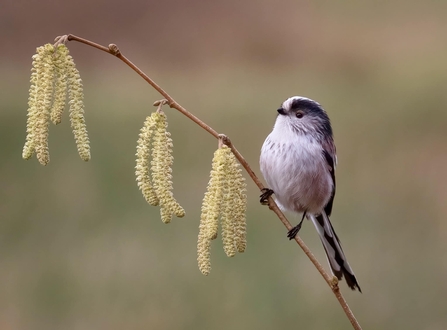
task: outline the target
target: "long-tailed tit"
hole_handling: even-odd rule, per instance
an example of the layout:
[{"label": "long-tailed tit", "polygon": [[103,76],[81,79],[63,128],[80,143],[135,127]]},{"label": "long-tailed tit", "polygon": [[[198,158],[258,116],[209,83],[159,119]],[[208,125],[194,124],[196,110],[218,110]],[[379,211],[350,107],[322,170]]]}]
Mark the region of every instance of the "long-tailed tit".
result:
[{"label": "long-tailed tit", "polygon": [[261,202],[265,203],[270,195],[274,193],[276,201],[281,209],[304,214],[298,225],[288,232],[289,239],[295,238],[305,217],[312,221],[323,244],[330,267],[334,275],[340,280],[344,276],[349,287],[353,290],[357,289],[361,292],[359,285],[342,249],[340,242],[329,219],[335,194],[335,168],[337,161],[336,152],[331,125],[328,115],[318,103],[305,97],[295,96],[284,101],[278,110],[278,114],[273,130],[266,139],[262,147],[260,159],[260,167],[263,175],[269,187],[261,197]]}]

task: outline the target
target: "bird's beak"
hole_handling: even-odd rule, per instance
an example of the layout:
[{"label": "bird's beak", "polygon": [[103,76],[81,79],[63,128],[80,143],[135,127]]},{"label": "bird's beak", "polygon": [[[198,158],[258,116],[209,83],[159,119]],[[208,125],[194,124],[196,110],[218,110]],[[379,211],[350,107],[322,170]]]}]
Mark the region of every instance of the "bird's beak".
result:
[{"label": "bird's beak", "polygon": [[281,115],[286,115],[286,113],[284,109],[283,108],[279,108],[278,110],[277,108],[277,112]]}]

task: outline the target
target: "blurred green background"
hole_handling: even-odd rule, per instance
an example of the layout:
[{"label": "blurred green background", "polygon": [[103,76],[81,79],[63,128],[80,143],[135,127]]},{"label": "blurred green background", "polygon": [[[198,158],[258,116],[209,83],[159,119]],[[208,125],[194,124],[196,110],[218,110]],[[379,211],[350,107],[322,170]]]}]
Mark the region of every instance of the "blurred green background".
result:
[{"label": "blurred green background", "polygon": [[[337,192],[332,220],[364,293],[351,292],[342,281],[340,287],[364,329],[447,329],[447,174],[447,1],[312,1],[273,0],[257,1],[93,1],[83,0],[72,2],[5,0],[0,4],[0,126],[0,329],[332,329],[350,329],[349,322],[327,286],[298,246],[286,239],[286,230],[270,210],[258,204],[259,190],[250,182],[248,188],[248,251],[229,260],[224,254],[219,239],[213,243],[211,275],[204,278],[196,266],[196,245],[201,201],[208,179],[212,155],[218,144],[212,137],[174,110],[167,110],[174,146],[174,192],[179,202],[187,209],[187,216],[164,226],[156,209],[147,205],[137,188],[134,175],[136,141],[145,117],[153,111],[152,102],[161,97],[123,63],[111,56],[73,41],[67,44],[83,77],[87,120],[93,156],[88,164],[79,160],[66,114],[60,127],[50,126],[50,164],[43,168],[36,160],[22,161],[31,58],[36,47],[52,41],[58,35],[72,33],[105,45],[115,42],[125,54],[184,106],[218,131],[229,135],[257,173],[260,147],[273,125],[276,108],[290,95],[304,95],[319,101],[331,116],[338,151]],[[322,246],[312,225],[306,222],[300,234],[327,269]]]}]

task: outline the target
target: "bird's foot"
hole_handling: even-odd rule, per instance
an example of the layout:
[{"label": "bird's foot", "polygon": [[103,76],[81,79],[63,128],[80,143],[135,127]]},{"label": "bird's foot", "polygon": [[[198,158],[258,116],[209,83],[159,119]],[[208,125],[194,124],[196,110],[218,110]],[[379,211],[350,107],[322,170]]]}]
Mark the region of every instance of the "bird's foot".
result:
[{"label": "bird's foot", "polygon": [[290,240],[294,239],[300,230],[304,219],[307,213],[307,211],[306,210],[303,214],[302,218],[298,225],[294,227],[289,231],[287,236],[289,239]]},{"label": "bird's foot", "polygon": [[288,232],[287,237],[288,237],[290,241],[291,240],[295,239],[296,235],[297,235],[301,228],[302,222],[301,222],[296,226],[294,227]]},{"label": "bird's foot", "polygon": [[264,189],[261,189],[262,194],[260,196],[260,203],[263,205],[268,205],[268,199],[273,195],[274,191],[272,189],[266,188],[262,188]]}]

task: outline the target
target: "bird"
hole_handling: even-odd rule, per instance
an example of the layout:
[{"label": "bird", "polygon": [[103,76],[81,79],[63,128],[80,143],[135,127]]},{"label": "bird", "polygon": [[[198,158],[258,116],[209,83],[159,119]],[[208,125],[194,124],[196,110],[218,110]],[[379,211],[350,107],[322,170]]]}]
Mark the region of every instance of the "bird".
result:
[{"label": "bird", "polygon": [[264,178],[269,187],[262,190],[261,203],[266,204],[273,193],[280,210],[303,214],[300,222],[288,232],[289,239],[294,239],[301,228],[304,218],[308,219],[314,224],[324,248],[332,273],[339,280],[345,278],[347,284],[352,290],[356,289],[361,292],[357,279],[343,251],[339,238],[335,232],[330,220],[336,190],[335,169],[337,163],[336,148],[329,116],[319,103],[309,98],[300,96],[294,96],[285,100],[277,111],[277,117],[272,131],[267,137],[261,149],[260,160],[260,168]]}]

